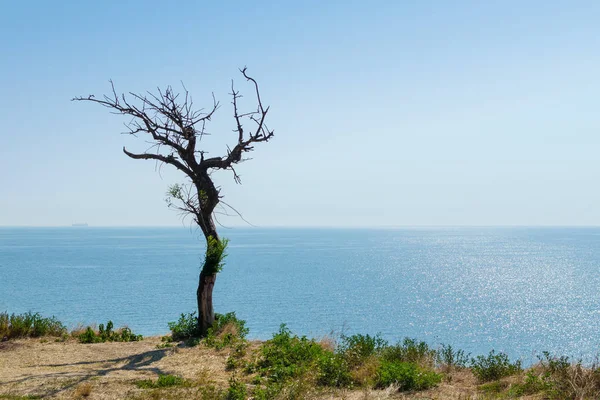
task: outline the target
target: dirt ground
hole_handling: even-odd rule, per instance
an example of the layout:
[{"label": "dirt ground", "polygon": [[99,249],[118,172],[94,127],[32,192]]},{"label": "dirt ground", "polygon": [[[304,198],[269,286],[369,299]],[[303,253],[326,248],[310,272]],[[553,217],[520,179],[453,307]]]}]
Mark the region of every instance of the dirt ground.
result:
[{"label": "dirt ground", "polygon": [[[72,340],[60,343],[50,341],[43,343],[38,339],[21,340],[0,343],[0,398],[12,396],[38,396],[44,398],[64,398],[87,397],[91,399],[119,399],[133,397],[143,389],[138,389],[134,382],[144,379],[155,379],[160,374],[175,374],[191,380],[205,379],[217,385],[226,387],[228,383],[228,375],[225,371],[226,352],[219,352],[199,346],[192,348],[157,348],[161,343],[160,338],[146,338],[141,342],[118,343],[81,344]],[[91,385],[90,394],[83,396],[88,391]]]},{"label": "dirt ground", "polygon": [[[192,348],[180,347],[161,348],[160,338],[154,337],[139,342],[117,343],[81,344],[74,340],[63,342],[46,341],[38,339],[19,340],[0,343],[0,399],[52,398],[71,399],[79,398],[100,399],[202,398],[199,391],[204,387],[228,388],[231,373],[225,370],[225,364],[228,354],[228,350],[218,351],[200,345]],[[355,400],[364,399],[458,399],[462,400],[484,398],[479,396],[472,375],[457,374],[436,388],[429,391],[412,394],[401,394],[391,388],[383,391],[362,390],[321,393],[310,398]],[[159,374],[171,374],[180,376],[194,383],[195,391],[152,390],[137,388],[136,381],[147,379],[156,379]]]}]

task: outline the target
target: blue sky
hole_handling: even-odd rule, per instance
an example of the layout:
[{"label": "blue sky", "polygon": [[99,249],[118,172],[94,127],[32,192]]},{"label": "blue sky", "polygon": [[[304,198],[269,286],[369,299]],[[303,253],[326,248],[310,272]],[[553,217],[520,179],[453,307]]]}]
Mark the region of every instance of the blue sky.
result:
[{"label": "blue sky", "polygon": [[[120,149],[145,150],[143,140],[120,135],[125,120],[96,105],[69,101],[73,96],[106,93],[112,78],[118,91],[139,92],[183,81],[198,105],[210,106],[212,91],[223,104],[212,125],[207,147],[215,156],[234,140],[229,91],[231,77],[243,92],[252,89],[243,83],[236,68],[246,65],[261,85],[263,98],[271,106],[270,127],[275,128],[275,140],[256,146],[252,160],[239,166],[244,185],[236,185],[229,173],[214,174],[226,200],[257,226],[536,225],[600,225],[600,165],[597,154],[600,147],[600,1],[436,1],[174,2],[134,1],[3,2],[0,14],[0,66],[1,168],[0,225],[66,225],[84,221],[92,225],[180,225],[180,219],[164,202],[166,188],[183,177],[166,167],[157,172],[152,162],[129,160]],[[226,219],[224,225],[241,225],[238,219]]]}]

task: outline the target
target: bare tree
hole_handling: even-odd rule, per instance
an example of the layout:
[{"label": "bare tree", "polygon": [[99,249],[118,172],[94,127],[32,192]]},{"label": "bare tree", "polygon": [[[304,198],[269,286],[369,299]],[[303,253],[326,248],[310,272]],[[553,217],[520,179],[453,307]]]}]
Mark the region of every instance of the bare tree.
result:
[{"label": "bare tree", "polygon": [[144,135],[153,145],[143,153],[133,153],[123,147],[123,152],[132,159],[152,160],[173,166],[185,174],[189,180],[188,184],[170,186],[168,194],[168,204],[186,215],[191,215],[205,237],[206,243],[205,259],[200,273],[197,294],[199,334],[204,334],[214,323],[214,313],[212,295],[217,274],[221,270],[227,241],[219,237],[215,223],[215,214],[218,206],[228,208],[239,215],[237,211],[222,201],[220,190],[214,183],[210,172],[221,169],[232,171],[236,184],[241,182],[234,166],[243,161],[243,154],[253,150],[254,143],[267,142],[275,133],[266,126],[266,118],[270,108],[263,106],[257,81],[246,73],[248,69],[244,68],[239,71],[253,88],[256,107],[249,111],[240,111],[238,104],[241,94],[235,90],[232,79],[231,92],[236,137],[237,141],[233,148],[228,147],[225,156],[207,157],[207,152],[199,148],[202,137],[208,134],[206,128],[219,106],[213,94],[213,104],[208,111],[194,109],[192,100],[185,86],[183,95],[168,87],[164,90],[158,89],[156,93],[118,95],[111,80],[112,93],[99,99],[92,95],[85,97],[75,97],[73,101],[86,101],[97,103],[110,109],[115,113],[131,117],[127,125],[129,135]]}]

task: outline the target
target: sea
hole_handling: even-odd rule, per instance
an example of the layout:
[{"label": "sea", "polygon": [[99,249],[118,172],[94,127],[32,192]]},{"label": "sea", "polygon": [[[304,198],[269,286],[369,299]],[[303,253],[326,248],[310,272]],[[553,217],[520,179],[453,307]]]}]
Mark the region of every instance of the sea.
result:
[{"label": "sea", "polygon": [[[213,296],[216,313],[235,312],[250,327],[250,338],[268,339],[284,324],[296,334],[317,338],[328,336],[335,338],[356,333],[379,335],[393,343],[407,337],[423,340],[435,347],[445,343],[475,355],[486,354],[493,349],[530,363],[543,351],[589,360],[600,353],[600,228],[538,227],[421,227],[376,229],[245,228],[222,229],[222,236],[230,239],[225,267],[218,276]],[[36,228],[0,228],[0,311],[15,313],[31,311],[58,318],[69,326],[104,323],[111,319],[116,326],[126,325],[142,335],[168,334],[168,322],[177,320],[180,314],[195,311],[195,296],[204,248],[201,232],[184,226],[169,228],[111,228],[89,227]]]}]

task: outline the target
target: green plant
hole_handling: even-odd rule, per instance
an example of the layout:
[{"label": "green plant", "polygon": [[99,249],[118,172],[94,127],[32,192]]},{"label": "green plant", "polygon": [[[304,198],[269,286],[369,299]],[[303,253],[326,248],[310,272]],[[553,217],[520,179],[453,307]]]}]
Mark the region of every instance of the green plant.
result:
[{"label": "green plant", "polygon": [[264,343],[260,350],[260,356],[257,362],[249,366],[249,370],[255,370],[262,376],[266,377],[273,382],[283,382],[290,378],[297,377],[305,373],[325,351],[320,345],[313,340],[309,340],[305,336],[301,337],[291,334],[291,332],[283,323],[279,331],[273,335],[272,339]]},{"label": "green plant", "polygon": [[85,331],[85,332],[81,333],[78,337],[80,343],[88,343],[86,344],[92,343],[96,343],[100,341],[99,338],[91,327],[88,326]]},{"label": "green plant", "polygon": [[189,384],[184,379],[178,376],[174,375],[167,375],[159,374],[158,378],[155,382],[149,379],[145,380],[140,380],[136,382],[136,386],[143,389],[157,388],[161,388],[179,386],[186,386]]},{"label": "green plant", "polygon": [[126,327],[123,327],[118,334],[120,339],[116,341],[125,342],[129,342],[138,341],[143,339],[143,335],[137,335],[132,332],[130,328]]},{"label": "green plant", "polygon": [[420,342],[415,339],[405,338],[403,341],[393,346],[389,346],[383,349],[382,354],[382,359],[386,361],[398,361],[403,362],[416,363],[424,366],[433,367],[436,356],[436,351],[430,347],[427,343],[422,341]]},{"label": "green plant", "polygon": [[177,341],[182,340],[187,340],[199,336],[198,322],[196,312],[186,314],[182,313],[179,318],[177,322],[169,322],[168,326],[171,331],[172,339]]},{"label": "green plant", "polygon": [[340,354],[336,354],[326,351],[325,351],[317,358],[317,366],[318,372],[317,379],[317,383],[322,386],[337,387],[343,387],[350,386],[352,382],[352,375],[351,377],[349,366],[345,358]]},{"label": "green plant", "polygon": [[243,340],[239,340],[232,349],[226,361],[226,370],[234,370],[244,365],[244,358],[246,355],[246,350],[248,343]]},{"label": "green plant", "polygon": [[220,240],[212,236],[207,236],[207,245],[205,258],[205,262],[203,268],[203,272],[208,275],[212,275],[217,273],[221,271],[224,265],[224,259],[227,257],[226,250],[228,243],[228,239],[224,238]]},{"label": "green plant", "polygon": [[137,335],[132,332],[130,328],[126,327],[122,327],[116,331],[113,330],[114,326],[112,321],[109,320],[105,328],[104,324],[100,324],[98,328],[98,332],[94,331],[89,325],[83,333],[77,335],[78,340],[82,343],[91,343],[114,342],[128,342],[139,341],[143,339],[143,335]]},{"label": "green plant", "polygon": [[235,312],[230,312],[225,314],[215,314],[215,321],[213,326],[209,328],[205,340],[205,344],[210,347],[213,347],[219,350],[225,347],[234,345],[241,342],[244,342],[246,336],[249,332],[249,330],[245,325],[247,321],[237,318]]},{"label": "green plant", "polygon": [[342,354],[345,359],[350,366],[356,366],[370,356],[380,352],[388,346],[388,342],[381,338],[379,334],[375,336],[357,334],[350,336],[342,335],[337,349],[338,353]]},{"label": "green plant", "polygon": [[486,357],[481,355],[471,359],[471,370],[479,382],[487,382],[495,380],[518,373],[522,371],[520,359],[513,363],[511,363],[507,355],[503,353],[496,353],[493,349]]},{"label": "green plant", "polygon": [[485,383],[478,387],[481,391],[487,394],[498,394],[502,392],[509,387],[509,383],[504,381],[495,381],[491,382]]},{"label": "green plant", "polygon": [[9,315],[6,311],[0,314],[0,339],[4,338],[9,339],[28,337],[54,336],[59,337],[66,333],[66,327],[54,317],[43,317],[38,313],[29,312],[21,314],[14,314]]},{"label": "green plant", "polygon": [[195,398],[202,400],[226,400],[227,393],[225,390],[218,388],[213,384],[207,384],[209,385],[204,385],[198,388]]},{"label": "green plant", "polygon": [[508,395],[511,397],[519,397],[527,395],[532,395],[550,389],[551,385],[541,376],[537,374],[532,370],[531,370],[526,373],[525,379],[523,383],[519,383],[512,385],[508,391]]},{"label": "green plant", "polygon": [[283,384],[275,382],[268,382],[263,386],[256,386],[252,393],[253,399],[258,400],[272,400],[278,398],[280,394],[283,389]]},{"label": "green plant", "polygon": [[470,353],[466,353],[462,350],[458,350],[454,349],[451,345],[447,345],[441,344],[441,345],[437,352],[437,362],[441,365],[443,369],[448,370],[455,368],[466,368],[469,363]]},{"label": "green plant", "polygon": [[229,383],[229,387],[228,387],[226,399],[229,400],[247,400],[247,391],[246,387],[244,383],[239,381],[235,376],[230,377]]},{"label": "green plant", "polygon": [[380,389],[388,387],[392,385],[397,385],[400,391],[423,390],[433,387],[441,382],[442,377],[433,371],[421,368],[416,363],[397,361],[382,361],[382,362],[377,372],[374,387]]},{"label": "green plant", "polygon": [[551,356],[549,352],[544,352],[541,358],[539,357],[542,370],[542,379],[546,387],[546,391],[551,398],[556,399],[580,399],[597,398],[597,394],[600,393],[600,366],[597,360],[585,367],[582,360],[575,362],[570,362],[568,357],[564,356],[559,357]]}]

